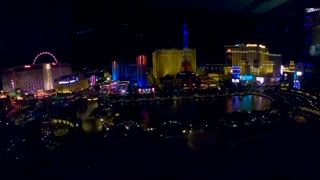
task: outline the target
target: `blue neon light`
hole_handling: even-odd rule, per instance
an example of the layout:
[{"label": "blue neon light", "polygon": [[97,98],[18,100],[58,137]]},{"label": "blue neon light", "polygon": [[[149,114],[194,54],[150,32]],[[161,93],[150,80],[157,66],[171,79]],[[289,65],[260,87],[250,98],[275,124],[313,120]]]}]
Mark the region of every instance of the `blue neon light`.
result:
[{"label": "blue neon light", "polygon": [[112,62],[112,80],[114,81],[118,81],[119,79],[119,66],[118,62],[114,62],[116,61]]},{"label": "blue neon light", "polygon": [[188,44],[188,31],[186,22],[183,26],[183,48],[188,48],[189,47]]},{"label": "blue neon light", "polygon": [[241,78],[241,80],[246,81],[252,81],[254,79],[253,76],[254,75],[242,75]]}]

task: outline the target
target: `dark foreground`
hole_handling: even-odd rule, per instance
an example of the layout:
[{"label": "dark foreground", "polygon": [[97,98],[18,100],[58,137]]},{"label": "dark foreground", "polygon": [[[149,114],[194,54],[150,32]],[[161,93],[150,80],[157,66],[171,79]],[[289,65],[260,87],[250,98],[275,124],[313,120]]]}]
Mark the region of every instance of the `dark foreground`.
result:
[{"label": "dark foreground", "polygon": [[320,132],[317,127],[298,124],[294,124],[289,126],[261,131],[246,132],[229,136],[227,131],[217,134],[217,140],[215,144],[198,151],[191,151],[187,144],[187,138],[174,138],[160,139],[152,137],[119,138],[115,137],[108,141],[100,135],[82,135],[82,137],[72,137],[61,147],[59,151],[49,152],[35,142],[29,150],[24,152],[23,158],[17,160],[1,156],[1,179],[5,179],[18,177],[29,178],[83,179],[137,179],[176,178],[199,179],[205,178],[232,179],[268,179],[283,178],[307,179],[320,177],[318,171],[320,156]]}]

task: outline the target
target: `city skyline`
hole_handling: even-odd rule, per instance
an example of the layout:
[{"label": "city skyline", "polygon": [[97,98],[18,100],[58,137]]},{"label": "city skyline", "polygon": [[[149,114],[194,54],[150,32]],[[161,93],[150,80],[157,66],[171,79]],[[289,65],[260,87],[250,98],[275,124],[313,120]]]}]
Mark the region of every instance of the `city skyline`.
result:
[{"label": "city skyline", "polygon": [[317,179],[319,159],[320,113],[320,56],[320,6],[308,4],[316,0],[301,1],[285,0],[231,0],[223,1],[197,0],[143,0],[139,1],[119,0],[98,1],[50,0],[5,0],[0,7],[0,128],[0,153],[1,175],[7,179],[23,178],[120,179],[146,179],[152,177],[159,179],[171,179],[175,177],[183,179],[261,179],[280,177],[288,179]]}]

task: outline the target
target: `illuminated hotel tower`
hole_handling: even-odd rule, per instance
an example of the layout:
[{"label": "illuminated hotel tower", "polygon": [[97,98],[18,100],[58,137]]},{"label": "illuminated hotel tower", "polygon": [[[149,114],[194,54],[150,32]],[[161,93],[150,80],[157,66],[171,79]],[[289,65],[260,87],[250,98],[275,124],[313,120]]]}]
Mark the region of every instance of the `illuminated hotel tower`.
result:
[{"label": "illuminated hotel tower", "polygon": [[139,55],[137,58],[137,79],[138,85],[139,87],[143,87],[148,86],[147,75],[147,57],[144,55]]},{"label": "illuminated hotel tower", "polygon": [[[274,64],[273,63],[269,61],[269,51],[266,47],[266,46],[259,44],[238,44],[234,45],[229,45],[225,46],[226,50],[226,64],[227,66],[236,67],[240,67],[241,71],[241,74],[264,75],[273,72],[273,68]],[[228,68],[227,71],[229,71]]]},{"label": "illuminated hotel tower", "polygon": [[196,64],[196,49],[190,49],[188,45],[188,31],[187,26],[188,25],[184,24],[183,29],[183,49],[159,49],[155,50],[152,54],[152,73],[153,77],[157,79],[165,77],[166,75],[170,75],[175,76],[179,73],[184,72],[192,72],[192,70],[196,70],[197,69]]},{"label": "illuminated hotel tower", "polygon": [[190,61],[190,57],[188,49],[189,49],[188,44],[188,33],[187,24],[184,24],[183,27],[183,59],[181,65],[181,72],[192,72],[191,62]]},{"label": "illuminated hotel tower", "polygon": [[117,61],[113,61],[112,64],[112,80],[114,81],[118,81],[119,79],[120,74],[119,73],[119,63]]}]

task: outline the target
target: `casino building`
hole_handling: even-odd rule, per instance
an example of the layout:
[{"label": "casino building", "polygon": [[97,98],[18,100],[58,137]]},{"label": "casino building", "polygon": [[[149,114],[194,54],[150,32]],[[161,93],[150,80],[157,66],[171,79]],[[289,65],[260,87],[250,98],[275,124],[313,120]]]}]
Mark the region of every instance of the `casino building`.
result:
[{"label": "casino building", "polygon": [[[233,82],[239,82],[242,80],[248,81],[248,76],[250,80],[264,82],[275,82],[280,76],[280,69],[282,58],[281,54],[270,54],[268,49],[266,46],[259,44],[238,44],[234,45],[225,45],[226,51],[226,62],[225,73],[228,74],[228,73],[235,74]],[[241,78],[244,77],[244,79]]]},{"label": "casino building", "polygon": [[89,88],[89,79],[76,75],[64,75],[66,76],[61,76],[60,78],[55,80],[55,89],[56,89],[58,93],[69,93],[76,92]]},{"label": "casino building", "polygon": [[154,51],[152,55],[152,63],[153,67],[152,72],[153,76],[157,79],[165,77],[167,75],[172,75],[174,76],[181,71],[181,65],[184,59],[184,50],[188,54],[188,57],[190,61],[191,67],[194,71],[195,70],[197,69],[196,64],[196,49],[189,49],[191,48],[185,50],[182,49],[162,49]]},{"label": "casino building", "polygon": [[7,69],[2,71],[2,79],[3,91],[10,92],[18,88],[29,93],[34,94],[40,90],[49,90],[54,89],[54,80],[64,75],[72,74],[72,69],[70,64],[60,63],[57,64],[53,63],[44,63],[42,64],[28,65]]},{"label": "casino building", "polygon": [[[51,53],[47,52],[43,52],[38,54],[34,60],[32,65],[27,65],[6,69],[1,72],[2,80],[3,91],[8,92],[14,91],[15,89],[19,88],[23,91],[30,93],[35,94],[39,91],[43,91],[50,90],[54,89],[54,80],[62,76],[72,74],[72,68],[70,64],[66,63],[59,63],[56,59]],[[54,59],[54,63],[35,63],[37,58],[42,55],[49,55]]]}]

